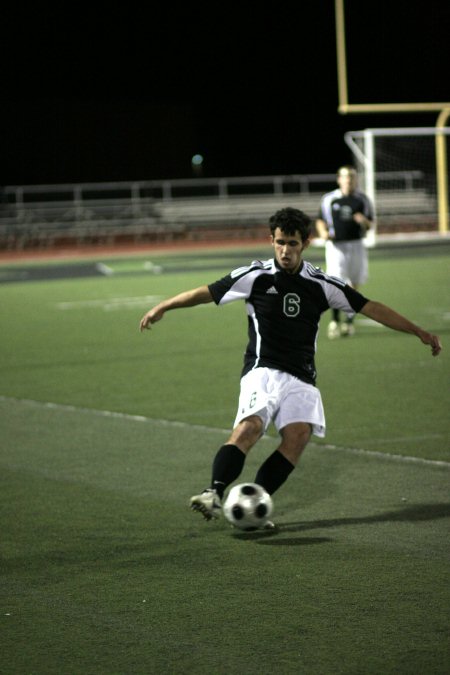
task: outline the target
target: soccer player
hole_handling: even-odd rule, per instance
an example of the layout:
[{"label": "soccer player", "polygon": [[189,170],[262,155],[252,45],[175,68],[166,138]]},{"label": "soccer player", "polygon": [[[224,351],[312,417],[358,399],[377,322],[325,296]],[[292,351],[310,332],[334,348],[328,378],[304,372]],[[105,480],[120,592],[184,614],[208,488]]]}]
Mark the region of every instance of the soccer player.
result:
[{"label": "soccer player", "polygon": [[323,437],[325,433],[325,420],[320,391],[316,386],[315,351],[320,317],[329,307],[349,312],[358,312],[393,329],[413,334],[431,348],[434,357],[441,351],[440,340],[385,305],[368,299],[343,281],[329,276],[303,259],[303,254],[310,244],[312,220],[298,209],[283,208],[270,217],[270,228],[274,257],[264,261],[254,261],[250,265],[236,269],[222,279],[164,300],[144,315],[140,323],[141,331],[150,328],[170,310],[214,302],[220,306],[240,299],[246,303],[249,339],[244,358],[237,415],[230,436],[214,457],[210,487],[191,498],[191,508],[210,520],[218,516],[225,489],[239,477],[248,453],[273,421],[282,439],[278,446],[259,468],[254,481],[262,486],[271,495],[284,483],[296,465],[312,434]]},{"label": "soccer player", "polygon": [[[350,166],[341,166],[337,172],[337,181],[339,188],[325,194],[321,199],[319,216],[316,222],[316,228],[320,237],[325,240],[326,271],[328,275],[334,276],[346,280],[355,290],[368,279],[368,255],[363,240],[373,223],[373,206],[367,195],[357,189],[357,174],[354,168]],[[341,336],[350,336],[354,334],[353,313],[348,313],[344,322],[340,324],[340,309],[332,308],[332,319],[328,327],[328,339],[335,339]]]}]

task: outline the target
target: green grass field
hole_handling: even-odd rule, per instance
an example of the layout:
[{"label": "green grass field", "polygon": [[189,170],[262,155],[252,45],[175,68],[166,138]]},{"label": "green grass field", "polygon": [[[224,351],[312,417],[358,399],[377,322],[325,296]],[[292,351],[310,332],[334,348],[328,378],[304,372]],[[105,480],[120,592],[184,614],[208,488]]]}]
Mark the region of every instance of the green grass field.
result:
[{"label": "green grass field", "polygon": [[[449,527],[450,504],[449,403],[449,246],[399,251],[371,251],[371,278],[363,290],[368,297],[382,301],[441,336],[444,350],[437,359],[413,336],[396,333],[359,318],[355,338],[330,343],[325,337],[326,316],[318,342],[317,364],[328,424],[327,439],[311,443],[295,472],[274,497],[277,531],[245,534],[232,530],[225,522],[207,523],[187,509],[188,498],[209,483],[211,460],[234,420],[246,330],[245,311],[239,302],[220,308],[211,305],[170,313],[150,332],[138,333],[139,318],[158,299],[210,281],[258,256],[270,257],[270,248],[254,251],[226,250],[102,259],[101,273],[83,277],[86,260],[71,264],[63,278],[45,279],[60,264],[1,265],[0,366],[1,561],[0,672],[7,674],[224,674],[449,674]],[[241,478],[252,481],[257,466],[277,444],[272,430],[251,453]],[[322,265],[321,251],[312,250],[308,258]]]}]

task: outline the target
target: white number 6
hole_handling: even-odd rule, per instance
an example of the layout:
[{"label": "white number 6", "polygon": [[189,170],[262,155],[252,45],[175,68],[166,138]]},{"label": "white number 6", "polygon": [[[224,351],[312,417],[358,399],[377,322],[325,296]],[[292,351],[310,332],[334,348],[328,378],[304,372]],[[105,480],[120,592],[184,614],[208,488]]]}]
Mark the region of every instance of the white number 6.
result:
[{"label": "white number 6", "polygon": [[289,293],[284,296],[283,305],[283,310],[286,316],[293,318],[299,315],[300,311],[300,298],[297,294],[293,293]]}]

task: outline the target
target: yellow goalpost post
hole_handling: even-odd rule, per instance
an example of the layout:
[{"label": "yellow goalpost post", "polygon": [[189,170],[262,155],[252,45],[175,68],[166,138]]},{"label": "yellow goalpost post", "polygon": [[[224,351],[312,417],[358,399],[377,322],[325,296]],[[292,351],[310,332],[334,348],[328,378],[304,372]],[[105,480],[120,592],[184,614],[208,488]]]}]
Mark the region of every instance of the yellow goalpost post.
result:
[{"label": "yellow goalpost post", "polygon": [[335,13],[337,60],[338,94],[339,99],[338,112],[342,114],[409,112],[438,112],[435,135],[436,155],[437,193],[438,204],[439,230],[443,235],[449,231],[448,175],[447,156],[444,129],[450,115],[450,102],[406,103],[349,104],[348,99],[348,92],[346,50],[344,0],[335,0]]}]

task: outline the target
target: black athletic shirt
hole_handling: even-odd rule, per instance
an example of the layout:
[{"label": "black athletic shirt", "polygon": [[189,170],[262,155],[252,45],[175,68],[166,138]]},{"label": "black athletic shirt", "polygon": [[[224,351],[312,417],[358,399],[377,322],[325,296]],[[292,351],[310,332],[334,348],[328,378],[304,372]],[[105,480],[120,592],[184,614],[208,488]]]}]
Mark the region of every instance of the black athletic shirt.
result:
[{"label": "black athletic shirt", "polygon": [[357,190],[347,196],[343,195],[340,189],[337,189],[324,195],[321,200],[319,218],[326,222],[331,238],[335,241],[348,241],[360,239],[364,237],[366,233],[365,229],[353,219],[353,215],[358,212],[363,214],[368,220],[373,220],[374,215],[372,205],[368,197],[363,193]]},{"label": "black athletic shirt", "polygon": [[290,274],[280,268],[274,259],[264,261],[253,261],[250,266],[239,268],[208,286],[214,301],[219,306],[235,300],[245,300],[248,317],[248,329],[249,341],[245,352],[242,376],[255,367],[267,367],[287,372],[308,383],[315,384],[316,374],[314,359],[320,316],[331,307],[351,313],[360,311],[368,300],[341,280],[327,275],[320,269],[304,261],[296,274]]}]

